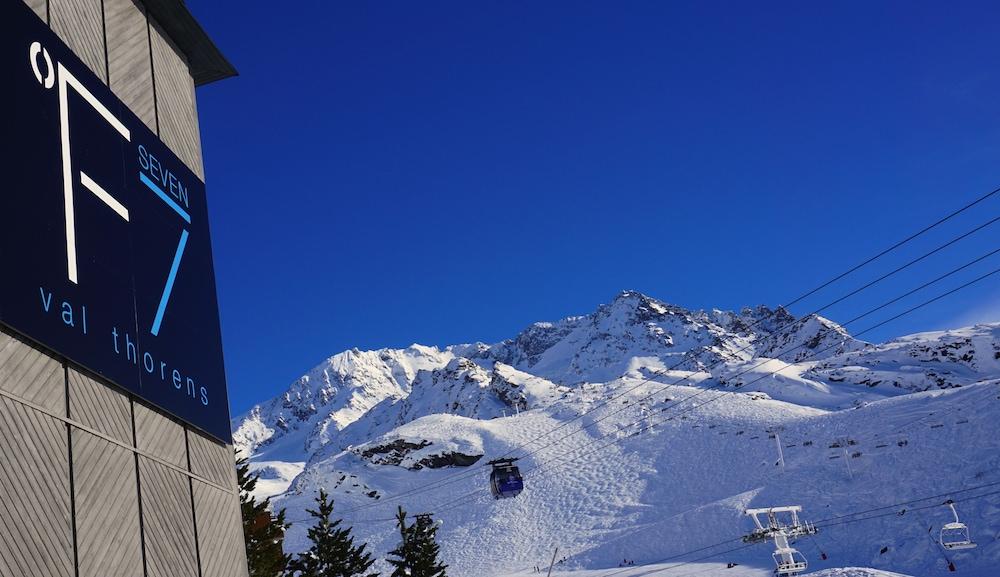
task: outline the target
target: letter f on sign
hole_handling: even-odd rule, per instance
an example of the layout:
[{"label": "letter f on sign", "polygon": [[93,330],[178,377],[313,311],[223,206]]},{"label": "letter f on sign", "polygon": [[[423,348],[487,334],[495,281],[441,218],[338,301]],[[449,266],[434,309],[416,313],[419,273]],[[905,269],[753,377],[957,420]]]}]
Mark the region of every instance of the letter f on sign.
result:
[{"label": "letter f on sign", "polygon": [[[67,251],[68,279],[78,285],[78,276],[75,228],[74,184],[76,177],[72,166],[68,98],[68,90],[70,86],[126,140],[130,142],[130,131],[85,87],[59,62],[57,66],[58,74],[61,141],[62,155]],[[79,182],[127,222],[129,218],[128,210],[82,170],[79,173]]]}]

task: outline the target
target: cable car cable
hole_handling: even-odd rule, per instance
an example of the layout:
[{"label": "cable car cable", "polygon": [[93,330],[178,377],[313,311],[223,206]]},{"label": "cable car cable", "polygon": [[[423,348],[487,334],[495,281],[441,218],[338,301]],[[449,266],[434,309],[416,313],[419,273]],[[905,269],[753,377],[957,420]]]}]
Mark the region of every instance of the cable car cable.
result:
[{"label": "cable car cable", "polygon": [[[935,500],[933,504],[904,510],[905,512],[940,506],[940,499],[947,498],[952,496],[1000,486],[1000,480],[965,488],[953,490],[933,495],[911,499],[869,509],[831,517],[818,521],[814,524],[821,527],[834,526],[841,524],[847,524],[849,518],[892,509],[879,516],[899,515],[899,507],[912,505],[926,501]],[[988,496],[993,494],[1000,493],[999,489],[981,496]],[[978,497],[955,500],[957,502],[972,500]]]},{"label": "cable car cable", "polygon": [[[847,514],[816,522],[815,526],[819,528],[826,528],[856,522],[862,522],[892,516],[899,516],[895,510],[883,514],[834,523],[828,521],[861,515],[871,512],[888,509],[952,495],[1000,485],[1000,481],[962,489],[927,497],[920,498]],[[633,570],[637,567],[648,567],[699,552],[742,540],[741,536],[696,549],[672,555],[652,562],[600,574],[599,577],[612,577]],[[750,543],[748,545],[714,553],[695,559],[676,564],[670,567],[655,570],[644,574],[646,576],[670,570],[702,560],[748,548],[760,543]],[[955,502],[971,501],[1000,494],[1000,490],[956,500]],[[907,511],[917,511],[937,507],[941,504],[932,504],[911,509]]]},{"label": "cable car cable", "polygon": [[[901,506],[924,502],[930,500],[939,501],[944,498],[992,487],[1000,486],[1000,480],[970,487],[896,503],[828,518],[816,522],[815,526],[832,526],[859,521],[851,518],[888,509],[894,509],[883,514],[871,516],[860,520],[864,520],[900,515],[897,509]],[[735,538],[695,550],[676,555],[672,557],[654,562],[660,563],[671,559],[732,542],[742,538]],[[1000,493],[1000,490],[959,500],[952,499],[953,502],[960,502],[978,499]],[[931,509],[941,505],[937,502],[911,510]],[[604,575],[600,577],[609,577],[619,572]],[[987,379],[980,382],[987,382],[994,379]]]},{"label": "cable car cable", "polygon": [[[898,511],[890,511],[882,513],[861,517],[840,520],[835,522],[817,522],[815,527],[822,528],[827,528],[861,522],[893,516],[901,516]],[[1000,490],[996,490],[990,492],[959,499],[953,500],[955,503],[972,501],[996,495],[1000,495]],[[933,503],[926,505],[918,506],[905,510],[904,514],[919,511],[941,507],[942,503]],[[856,513],[848,516],[854,517],[865,513]],[[946,494],[957,494],[958,491]],[[879,509],[884,509],[888,507],[882,507]]]},{"label": "cable car cable", "polygon": [[922,235],[972,207],[977,205],[995,195],[1000,193],[1000,188],[998,188],[984,195],[917,232],[843,273],[829,280],[785,305],[785,309],[793,305],[854,272]]},{"label": "cable car cable", "polygon": [[[861,437],[849,437],[853,440],[856,440],[859,444],[877,442],[884,436],[896,435],[933,417],[940,417],[963,409],[969,401],[964,401],[949,408],[937,409],[900,425],[888,434],[879,432],[872,435]],[[782,437],[783,443],[805,444],[818,437],[815,435],[810,435],[803,437],[787,438],[783,432]],[[961,388],[968,388],[995,381],[1000,385],[1000,378],[987,378],[963,385]],[[983,401],[988,397],[993,396],[997,391],[989,390],[989,388],[984,388],[983,392],[970,401],[973,401],[981,397]],[[846,433],[841,435],[833,435],[832,438],[850,436]],[[743,430],[751,430],[748,426]]]}]

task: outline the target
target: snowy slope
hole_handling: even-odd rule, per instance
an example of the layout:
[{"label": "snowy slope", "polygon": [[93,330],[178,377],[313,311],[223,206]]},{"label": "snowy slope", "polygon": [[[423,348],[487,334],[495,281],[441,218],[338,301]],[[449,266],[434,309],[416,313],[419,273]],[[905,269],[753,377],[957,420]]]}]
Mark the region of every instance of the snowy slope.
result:
[{"label": "snowy slope", "polygon": [[[795,544],[821,576],[892,576],[879,570],[922,576],[948,573],[941,550],[928,535],[949,519],[939,503],[954,491],[1000,480],[1000,380],[1000,325],[984,325],[942,333],[923,333],[876,346],[854,340],[839,326],[819,316],[796,320],[781,309],[691,312],[630,291],[589,315],[534,325],[513,339],[496,344],[341,353],[300,379],[284,394],[233,421],[238,443],[269,478],[261,493],[281,493],[275,501],[297,521],[320,486],[331,492],[341,514],[380,555],[397,544],[391,518],[400,503],[410,512],[432,512],[445,523],[440,532],[451,575],[523,575],[546,563],[558,546],[557,573],[585,577],[616,573],[623,559],[654,566],[621,568],[621,577],[644,575],[770,575],[770,545],[758,545],[730,551],[753,525],[742,513],[745,508],[799,504],[808,520],[820,523],[820,535]],[[980,548],[947,554],[964,575],[995,575],[1000,563],[1000,494],[961,503],[961,499],[991,492],[988,488],[953,495]],[[515,500],[494,501],[488,493],[486,461],[512,451],[520,457],[528,488]],[[908,506],[914,511],[861,520],[835,517],[927,496],[937,497]],[[302,547],[307,523],[297,522],[285,541],[289,551]],[[779,441],[785,466],[777,465]]]},{"label": "snowy slope", "polygon": [[870,387],[887,386],[913,391],[960,386],[974,382],[986,376],[1000,374],[1000,325],[978,325],[958,330],[915,334],[880,345],[837,356],[819,364],[810,371],[811,375],[827,381],[856,383]]}]

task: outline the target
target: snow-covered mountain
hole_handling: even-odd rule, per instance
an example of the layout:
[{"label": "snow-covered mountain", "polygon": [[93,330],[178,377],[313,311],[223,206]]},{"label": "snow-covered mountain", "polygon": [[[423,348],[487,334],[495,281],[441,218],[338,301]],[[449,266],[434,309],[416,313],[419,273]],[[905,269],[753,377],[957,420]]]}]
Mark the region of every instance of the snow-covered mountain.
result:
[{"label": "snow-covered mountain", "polygon": [[[395,529],[389,520],[398,504],[413,512],[434,512],[445,523],[440,533],[452,575],[515,575],[547,563],[555,546],[561,550],[559,569],[584,577],[602,574],[629,558],[640,565],[699,549],[655,568],[670,576],[740,564],[724,575],[768,575],[770,559],[768,544],[726,553],[704,547],[750,531],[744,508],[800,504],[809,520],[818,520],[1000,480],[1000,400],[1000,324],[913,335],[877,345],[855,340],[838,324],[818,316],[796,318],[782,308],[752,307],[738,312],[686,310],[628,290],[590,314],[534,325],[501,343],[342,352],[293,382],[286,392],[233,420],[234,440],[263,476],[258,491],[271,495],[297,521],[320,486],[331,492],[347,522],[380,555],[395,546]],[[863,575],[862,569],[832,569],[856,565],[920,575],[948,572],[943,552],[926,533],[948,520],[942,506],[907,515],[882,517],[821,528],[820,536],[797,544],[815,568],[830,568],[830,575]],[[968,575],[990,575],[1000,563],[1000,498],[993,495],[958,505],[980,536],[980,548],[946,555]],[[520,457],[528,488],[515,500],[493,501],[486,486],[487,460],[511,452]],[[290,551],[303,546],[306,522],[295,523],[285,543]],[[780,440],[785,466],[775,465]]]},{"label": "snow-covered mountain", "polygon": [[234,420],[234,444],[239,448],[250,452],[257,456],[298,454],[304,456],[322,447],[337,433],[386,399],[405,399],[409,394],[412,382],[419,372],[441,368],[456,357],[452,350],[415,345],[403,350],[384,349],[376,351],[349,350],[335,355],[296,380],[282,395],[255,407],[249,412]]}]

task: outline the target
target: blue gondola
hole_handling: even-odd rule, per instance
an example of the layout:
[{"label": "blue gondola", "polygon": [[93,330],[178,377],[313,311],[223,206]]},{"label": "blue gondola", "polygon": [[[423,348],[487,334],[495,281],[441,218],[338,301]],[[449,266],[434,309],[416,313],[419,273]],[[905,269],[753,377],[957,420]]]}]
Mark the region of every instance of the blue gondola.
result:
[{"label": "blue gondola", "polygon": [[517,459],[507,458],[490,461],[489,464],[493,466],[490,477],[490,486],[492,494],[496,499],[516,497],[522,491],[524,486],[523,479],[518,468],[514,463]]}]

